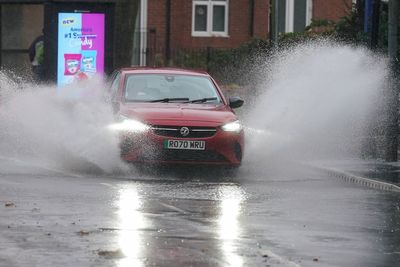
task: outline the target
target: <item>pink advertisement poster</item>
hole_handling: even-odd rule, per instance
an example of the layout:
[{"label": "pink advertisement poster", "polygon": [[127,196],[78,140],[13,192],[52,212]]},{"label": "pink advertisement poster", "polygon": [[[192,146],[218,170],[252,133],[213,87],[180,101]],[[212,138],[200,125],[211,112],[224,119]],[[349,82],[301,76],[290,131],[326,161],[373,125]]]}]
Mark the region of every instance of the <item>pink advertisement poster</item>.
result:
[{"label": "pink advertisement poster", "polygon": [[97,13],[59,13],[58,38],[58,49],[57,84],[64,85],[89,79],[95,76],[104,74],[104,48],[105,38],[104,34],[105,30],[105,15]]}]

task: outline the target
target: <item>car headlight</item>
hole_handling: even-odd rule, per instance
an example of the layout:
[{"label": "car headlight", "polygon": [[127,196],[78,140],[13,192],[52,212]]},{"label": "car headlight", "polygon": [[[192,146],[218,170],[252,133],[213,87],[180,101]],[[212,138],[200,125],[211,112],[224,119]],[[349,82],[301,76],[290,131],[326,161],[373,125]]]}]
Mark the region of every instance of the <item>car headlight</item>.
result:
[{"label": "car headlight", "polygon": [[148,131],[150,128],[150,126],[140,121],[128,118],[122,115],[120,115],[120,122],[109,125],[108,128],[112,130],[121,131],[126,131],[136,133],[140,133]]},{"label": "car headlight", "polygon": [[243,127],[239,120],[237,120],[226,124],[221,127],[223,131],[232,132],[234,132],[239,133],[243,128]]}]

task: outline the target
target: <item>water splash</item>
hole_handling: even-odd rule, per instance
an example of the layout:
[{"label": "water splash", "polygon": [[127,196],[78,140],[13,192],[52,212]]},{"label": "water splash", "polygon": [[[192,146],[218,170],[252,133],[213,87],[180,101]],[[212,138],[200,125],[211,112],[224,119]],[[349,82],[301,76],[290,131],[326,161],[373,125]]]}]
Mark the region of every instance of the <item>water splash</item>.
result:
[{"label": "water splash", "polygon": [[1,97],[0,120],[1,129],[0,134],[0,157],[22,161],[27,164],[36,165],[40,167],[80,173],[85,172],[108,173],[121,170],[125,168],[120,159],[117,138],[105,126],[112,122],[113,118],[111,107],[102,99],[104,87],[98,80],[71,86],[60,91],[52,86],[41,86],[28,83],[14,82],[4,74],[0,74]]},{"label": "water splash", "polygon": [[386,59],[378,56],[362,48],[357,48],[326,42],[316,42],[297,46],[276,54],[272,61],[272,65],[265,74],[268,78],[258,90],[262,92],[254,106],[248,114],[246,121],[249,126],[248,135],[247,160],[251,161],[264,157],[280,157],[301,159],[308,158],[332,158],[353,157],[359,155],[366,140],[366,131],[375,116],[381,95],[384,90],[388,71]]},{"label": "water splash", "polygon": [[[245,166],[252,162],[259,162],[265,158],[288,158],[295,157],[296,159],[330,157],[340,158],[358,155],[364,143],[366,131],[379,104],[378,100],[384,89],[388,70],[386,60],[364,49],[323,42],[317,42],[290,48],[276,54],[270,64],[266,64],[266,72],[258,92],[257,99],[251,109],[243,119],[247,126],[246,137],[247,141]],[[47,168],[79,173],[106,172],[125,172],[127,168],[119,157],[118,139],[105,127],[113,121],[111,106],[103,101],[104,86],[97,81],[71,86],[60,92],[53,86],[40,86],[20,81],[16,82],[0,72],[0,158],[14,158],[27,163]]]}]

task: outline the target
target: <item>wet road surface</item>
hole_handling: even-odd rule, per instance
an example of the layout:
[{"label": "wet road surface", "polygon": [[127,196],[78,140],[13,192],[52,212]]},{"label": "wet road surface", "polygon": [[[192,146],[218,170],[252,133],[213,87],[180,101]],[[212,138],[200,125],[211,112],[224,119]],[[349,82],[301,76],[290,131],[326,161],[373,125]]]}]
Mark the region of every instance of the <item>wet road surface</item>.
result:
[{"label": "wet road surface", "polygon": [[139,173],[135,171],[128,175],[118,175],[72,174],[30,166],[23,162],[3,159],[0,164],[0,266],[231,266],[400,266],[400,194],[374,190],[343,182],[318,171],[305,168],[292,163],[271,164],[264,167],[247,164],[242,167],[237,174],[204,170],[193,173],[165,170],[160,173]]}]

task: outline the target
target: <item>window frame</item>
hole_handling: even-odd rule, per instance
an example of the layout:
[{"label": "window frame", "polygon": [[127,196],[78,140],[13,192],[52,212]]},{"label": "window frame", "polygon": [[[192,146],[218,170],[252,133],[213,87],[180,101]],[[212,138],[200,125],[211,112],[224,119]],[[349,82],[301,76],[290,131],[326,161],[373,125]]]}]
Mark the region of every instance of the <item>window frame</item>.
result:
[{"label": "window frame", "polygon": [[[192,37],[229,37],[228,33],[229,13],[229,0],[192,0]],[[203,5],[207,6],[207,27],[206,31],[195,31],[195,13],[197,5]],[[225,10],[224,31],[213,31],[213,11],[214,13],[213,6],[224,6]]]},{"label": "window frame", "polygon": [[[285,33],[289,33],[294,31],[294,20],[295,22],[294,15],[294,10],[295,0],[283,0],[286,2],[285,19]],[[313,6],[313,1],[311,0],[307,0],[306,3],[306,12],[305,16],[306,20],[305,23],[306,27],[311,24],[312,20]]]}]

